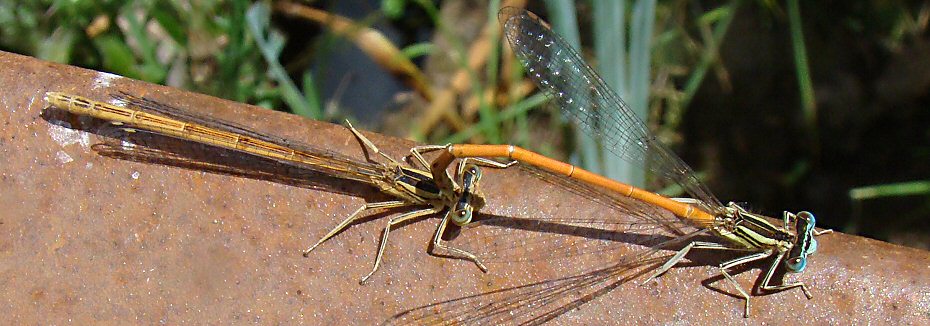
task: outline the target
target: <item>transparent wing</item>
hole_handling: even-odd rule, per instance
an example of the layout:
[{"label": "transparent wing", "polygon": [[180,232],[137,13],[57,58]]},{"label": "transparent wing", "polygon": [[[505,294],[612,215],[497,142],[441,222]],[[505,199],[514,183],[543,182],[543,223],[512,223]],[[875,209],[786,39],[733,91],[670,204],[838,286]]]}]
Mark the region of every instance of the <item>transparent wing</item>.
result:
[{"label": "transparent wing", "polygon": [[178,167],[193,170],[275,182],[292,186],[350,195],[378,191],[365,181],[357,183],[352,180],[329,175],[312,169],[303,168],[270,159],[203,144],[183,140],[143,130],[104,125],[94,132],[103,137],[101,142],[94,144],[91,148],[100,155],[112,158],[159,165]]},{"label": "transparent wing", "polygon": [[[496,215],[489,210],[479,213],[471,223],[460,233],[446,238],[451,246],[473,253],[492,270],[499,269],[498,264],[526,263],[530,264],[544,262],[550,265],[558,265],[566,275],[580,273],[640,254],[645,251],[664,249],[667,244],[686,237],[702,230],[688,221],[677,217],[662,208],[593,186],[574,179],[566,178],[538,168],[518,165],[521,174],[528,174],[522,179],[521,187],[538,190],[541,196],[530,196],[514,201],[508,201],[507,205],[495,205],[493,197],[488,199],[491,207],[507,207]],[[556,198],[547,194],[559,194]]]},{"label": "transparent wing", "polygon": [[296,162],[288,160],[275,160],[282,164],[290,165],[300,168],[312,170],[340,178],[370,183],[372,179],[381,177],[384,173],[384,166],[373,162],[362,161],[315,146],[267,134],[254,131],[246,127],[231,122],[193,114],[183,109],[150,99],[125,93],[112,94],[113,98],[119,101],[124,105],[139,110],[195,123],[221,130],[250,137],[282,146],[304,153],[306,157],[314,159],[308,162]]},{"label": "transparent wing", "polygon": [[645,123],[635,115],[619,96],[609,88],[606,84],[571,46],[554,32],[535,15],[523,9],[508,7],[500,11],[499,18],[503,26],[505,35],[514,52],[521,60],[535,84],[560,106],[565,115],[569,117],[586,133],[601,141],[610,154],[651,171],[659,178],[678,184],[694,198],[702,201],[714,209],[722,207],[719,201],[695,175],[689,167],[651,133]]},{"label": "transparent wing", "polygon": [[538,325],[545,324],[568,312],[577,309],[586,303],[607,294],[612,290],[648,273],[668,259],[668,255],[655,256],[653,252],[644,252],[642,256],[630,257],[630,261],[621,261],[614,265],[580,274],[516,286],[465,297],[456,298],[414,308],[397,313],[382,324],[386,325]]}]

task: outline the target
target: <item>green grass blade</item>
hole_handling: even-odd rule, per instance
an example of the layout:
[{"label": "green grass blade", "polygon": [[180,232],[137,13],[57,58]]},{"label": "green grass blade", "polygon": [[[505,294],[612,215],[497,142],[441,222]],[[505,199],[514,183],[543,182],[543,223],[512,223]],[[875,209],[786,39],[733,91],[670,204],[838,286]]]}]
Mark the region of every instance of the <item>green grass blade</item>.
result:
[{"label": "green grass blade", "polygon": [[320,107],[312,107],[301,93],[278,60],[279,55],[284,45],[284,37],[274,31],[265,31],[270,25],[270,11],[266,3],[258,3],[250,7],[246,15],[246,20],[253,37],[268,66],[270,76],[279,83],[283,99],[292,109],[295,114],[315,119],[322,119],[322,111]]},{"label": "green grass blade", "polygon": [[817,112],[815,98],[810,73],[802,27],[798,0],[788,0],[788,14],[796,72],[801,99],[804,118],[809,130],[816,130],[817,118]]},{"label": "green grass blade", "polygon": [[[569,43],[573,47],[581,53],[581,47],[576,14],[576,9],[572,1],[558,0],[547,0],[546,2],[553,30]],[[576,128],[575,142],[579,148],[578,154],[573,161],[584,168],[594,172],[603,173],[602,163],[600,154],[601,152],[596,140],[580,131],[581,130]]]},{"label": "green grass blade", "polygon": [[854,200],[864,200],[891,197],[896,197],[930,195],[930,181],[913,181],[907,182],[877,185],[854,188],[849,191],[849,197]]}]

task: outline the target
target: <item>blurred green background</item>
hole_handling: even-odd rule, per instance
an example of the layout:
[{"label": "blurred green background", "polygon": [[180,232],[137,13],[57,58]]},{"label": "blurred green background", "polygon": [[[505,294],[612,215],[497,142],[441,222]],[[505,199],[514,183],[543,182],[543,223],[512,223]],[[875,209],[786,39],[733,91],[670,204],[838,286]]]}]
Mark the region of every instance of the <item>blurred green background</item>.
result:
[{"label": "blurred green background", "polygon": [[[750,209],[777,216],[782,210],[815,212],[822,226],[916,247],[930,248],[930,72],[929,3],[900,1],[624,1],[549,1],[532,1],[526,7],[550,23],[568,42],[579,45],[585,57],[665,142],[695,169],[721,200],[751,203]],[[286,111],[319,120],[338,121],[345,118],[361,121],[363,128],[426,142],[511,143],[574,162],[619,179],[650,185],[648,175],[605,156],[596,143],[574,134],[555,108],[529,84],[502,42],[496,15],[502,1],[353,0],[333,1],[19,1],[1,0],[0,5],[0,49]],[[662,189],[673,196],[676,189]]]}]

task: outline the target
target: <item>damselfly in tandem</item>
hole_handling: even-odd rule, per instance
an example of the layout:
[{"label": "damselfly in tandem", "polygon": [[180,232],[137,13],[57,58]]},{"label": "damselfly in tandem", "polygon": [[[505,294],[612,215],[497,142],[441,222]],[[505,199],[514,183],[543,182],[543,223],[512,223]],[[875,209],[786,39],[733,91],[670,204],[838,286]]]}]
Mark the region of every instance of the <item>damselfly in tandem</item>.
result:
[{"label": "damselfly in tandem", "polygon": [[[652,274],[649,279],[659,276],[681,261],[693,249],[728,250],[747,254],[719,264],[720,274],[726,278],[745,300],[744,316],[750,315],[750,295],[733,279],[730,268],[765,259],[773,259],[760,285],[761,290],[770,292],[798,288],[810,299],[812,295],[803,282],[772,284],[774,272],[782,265],[789,272],[799,273],[805,269],[808,257],[817,250],[817,242],[813,237],[832,231],[815,229],[814,214],[804,211],[798,213],[784,212],[779,224],[770,222],[768,217],[751,212],[734,203],[723,205],[696,176],[694,172],[653,134],[646,125],[594,71],[573,48],[535,15],[523,9],[509,7],[501,10],[499,16],[506,39],[536,85],[561,107],[562,111],[580,128],[603,144],[608,154],[645,168],[658,178],[680,185],[692,198],[670,198],[610,179],[571,165],[510,145],[489,145],[455,144],[443,146],[423,146],[414,149],[415,156],[432,151],[441,151],[440,156],[433,161],[431,168],[434,180],[441,185],[450,184],[454,181],[446,169],[455,158],[503,158],[539,168],[611,193],[619,197],[628,197],[665,209],[676,216],[677,220],[662,220],[658,215],[635,221],[616,223],[655,224],[655,229],[680,228],[671,233],[680,235],[676,238],[661,242],[646,250],[651,253],[670,246],[686,244]],[[650,259],[651,255],[641,252],[633,255],[638,259],[604,257],[635,265]],[[715,241],[697,241],[693,238],[710,234]],[[459,175],[467,175],[473,171],[458,169]]]}]

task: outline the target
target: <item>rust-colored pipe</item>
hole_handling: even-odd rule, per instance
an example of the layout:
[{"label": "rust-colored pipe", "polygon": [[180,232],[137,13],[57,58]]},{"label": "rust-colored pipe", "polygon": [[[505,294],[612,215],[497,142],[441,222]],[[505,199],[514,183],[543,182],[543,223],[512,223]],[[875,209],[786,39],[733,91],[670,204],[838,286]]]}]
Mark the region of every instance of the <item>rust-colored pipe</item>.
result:
[{"label": "rust-colored pipe", "polygon": [[[0,281],[4,324],[65,323],[258,323],[375,324],[446,320],[476,321],[465,310],[486,312],[486,316],[499,317],[515,308],[500,305],[522,295],[555,294],[553,301],[521,310],[510,320],[552,321],[563,324],[712,324],[743,323],[742,302],[709,266],[727,258],[711,254],[693,257],[697,264],[676,267],[652,283],[642,284],[621,271],[608,269],[621,255],[617,252],[578,252],[573,256],[554,249],[533,253],[528,239],[541,239],[553,232],[555,241],[536,244],[571,243],[555,225],[535,224],[506,228],[488,224],[462,230],[447,243],[458,246],[512,246],[510,257],[488,262],[489,273],[482,273],[469,261],[430,256],[425,251],[439,219],[426,219],[394,229],[381,270],[363,287],[356,282],[370,268],[385,221],[381,215],[358,222],[304,259],[300,251],[365,202],[386,199],[375,190],[336,180],[319,187],[300,187],[259,174],[243,177],[234,169],[216,173],[162,164],[143,163],[101,156],[90,147],[101,139],[87,127],[94,123],[84,118],[43,115],[45,92],[60,91],[105,101],[116,90],[156,98],[282,136],[358,157],[366,155],[351,134],[343,127],[93,71],[56,64],[8,53],[0,53],[0,102],[3,126],[0,136]],[[845,234],[819,236],[820,248],[804,273],[785,277],[807,283],[814,297],[808,301],[799,290],[753,296],[751,324],[930,324],[930,253]],[[549,217],[591,219],[624,214],[588,201],[517,170],[485,170],[482,186],[489,197],[484,219]],[[367,134],[388,156],[404,157],[413,142]],[[759,279],[758,267],[735,275],[746,289]],[[577,300],[555,300],[580,294]],[[608,267],[604,273],[584,273]]]}]

